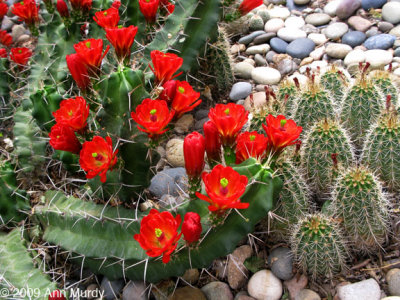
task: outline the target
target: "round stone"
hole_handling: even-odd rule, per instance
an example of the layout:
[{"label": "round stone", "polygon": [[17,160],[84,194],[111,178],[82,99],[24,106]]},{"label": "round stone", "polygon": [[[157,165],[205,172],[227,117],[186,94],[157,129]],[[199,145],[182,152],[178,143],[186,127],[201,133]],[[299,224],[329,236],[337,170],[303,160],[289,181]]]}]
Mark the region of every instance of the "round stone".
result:
[{"label": "round stone", "polygon": [[386,0],[362,0],[361,4],[363,9],[366,10],[368,10],[372,8],[380,8],[388,1]]},{"label": "round stone", "polygon": [[331,18],[328,14],[322,13],[314,13],[309,15],[305,18],[305,22],[312,25],[317,26],[324,25],[330,22]]},{"label": "round stone", "polygon": [[305,5],[309,3],[311,1],[309,0],[294,0],[294,3],[297,5]]},{"label": "round stone", "polygon": [[393,35],[387,34],[378,34],[380,35],[376,35],[369,38],[364,42],[364,46],[368,49],[370,50],[375,49],[382,49],[384,50],[388,49],[392,47],[396,39],[397,38]]},{"label": "round stone", "polygon": [[366,37],[365,33],[358,31],[353,31],[346,33],[342,38],[342,43],[345,44],[346,44],[354,48],[355,47],[362,44],[365,41]]},{"label": "round stone", "polygon": [[376,49],[378,50],[369,50],[365,52],[365,61],[371,64],[371,68],[377,68],[382,67],[392,62],[393,57],[391,52],[384,50]]},{"label": "round stone", "polygon": [[330,57],[334,58],[343,59],[352,49],[349,45],[336,43],[330,43],[326,48],[326,52]]},{"label": "round stone", "polygon": [[393,35],[399,38],[400,36],[400,25],[397,26],[390,30],[389,34]]},{"label": "round stone", "polygon": [[305,32],[297,28],[289,28],[285,27],[280,29],[279,28],[278,34],[277,32],[278,37],[288,42],[291,42],[297,39],[302,38],[306,38],[306,36],[307,36]]},{"label": "round stone", "polygon": [[337,16],[341,19],[346,19],[352,15],[361,5],[361,0],[342,0],[337,8],[336,13]]},{"label": "round stone", "polygon": [[305,22],[303,18],[301,17],[292,16],[292,17],[287,18],[285,21],[285,26],[287,27],[296,28],[300,28],[305,25]]},{"label": "round stone", "polygon": [[270,45],[273,50],[278,53],[286,53],[286,48],[287,50],[288,43],[283,40],[279,38],[272,38],[270,41]]},{"label": "round stone", "polygon": [[306,38],[301,38],[293,41],[287,46],[286,50],[287,54],[288,54],[293,57],[296,58],[302,59],[309,56],[309,54],[313,51],[315,47],[315,43],[310,39]]},{"label": "round stone", "polygon": [[260,44],[262,45],[258,45],[252,46],[248,48],[247,49],[245,53],[249,55],[262,54],[266,54],[270,49],[270,45],[266,44]]},{"label": "round stone", "polygon": [[241,100],[239,99],[244,99],[250,94],[252,89],[252,85],[250,83],[246,82],[236,82],[232,87],[231,91],[229,95],[229,98],[234,101]]},{"label": "round stone", "polygon": [[400,47],[398,48],[396,48],[394,52],[394,56],[396,57],[400,57]]},{"label": "round stone", "polygon": [[235,64],[233,69],[235,76],[246,79],[250,79],[251,77],[251,73],[255,67],[250,64],[246,62],[240,62],[236,64]]},{"label": "round stone", "polygon": [[400,2],[389,2],[385,4],[382,9],[382,16],[384,20],[389,22],[393,24],[396,24],[400,22]]},{"label": "round stone", "polygon": [[325,13],[331,16],[331,17],[336,16],[336,11],[341,1],[342,0],[334,0],[329,2],[323,7],[324,13]]},{"label": "round stone", "polygon": [[320,33],[310,33],[308,36],[309,39],[313,41],[316,45],[320,45],[326,43],[328,39],[327,38],[324,34]]},{"label": "round stone", "polygon": [[357,64],[361,62],[365,62],[365,52],[361,50],[353,50],[347,54],[344,60],[345,65],[348,66],[353,64]]},{"label": "round stone", "polygon": [[282,280],[290,280],[293,276],[293,257],[290,249],[282,247],[278,247],[271,251],[270,255],[268,257],[268,263],[271,268],[271,270],[275,276]]},{"label": "round stone", "polygon": [[257,45],[260,44],[267,43],[272,38],[276,36],[276,34],[272,32],[269,32],[256,37],[253,41],[253,43]]},{"label": "round stone", "polygon": [[[179,288],[175,290],[174,290],[173,294],[168,297],[169,300],[208,300],[205,296],[202,291],[197,288],[192,287],[188,286],[184,286],[186,287]],[[137,300],[134,298],[129,298],[129,300]]]},{"label": "round stone", "polygon": [[368,30],[373,24],[368,20],[359,16],[353,16],[348,19],[349,26],[350,24],[355,30],[364,32]]},{"label": "round stone", "polygon": [[244,44],[246,45],[252,42],[256,37],[265,33],[263,30],[259,30],[261,31],[256,31],[239,39],[238,43],[240,44]]},{"label": "round stone", "polygon": [[271,271],[267,270],[262,270],[255,273],[250,279],[248,283],[248,292],[250,296],[258,300],[262,300],[266,299],[271,300],[277,300],[281,298],[282,294],[282,283]]},{"label": "round stone", "polygon": [[267,84],[269,85],[278,84],[281,78],[281,75],[279,71],[273,68],[267,67],[256,67],[258,68],[254,68],[251,74],[252,78],[256,83],[261,84]]},{"label": "round stone", "polygon": [[387,32],[394,28],[394,25],[389,22],[383,21],[382,21],[378,23],[378,29],[382,32]]},{"label": "round stone", "polygon": [[228,282],[231,288],[236,290],[244,286],[248,279],[248,271],[244,265],[244,261],[252,255],[252,248],[248,245],[242,245],[236,249],[229,257],[227,268],[227,272]]},{"label": "round stone", "polygon": [[296,294],[295,300],[321,300],[320,296],[315,292],[309,289],[301,289],[297,295]]},{"label": "round stone", "polygon": [[284,27],[285,23],[282,19],[278,18],[273,18],[275,19],[269,19],[271,20],[267,21],[264,27],[265,32],[274,32],[274,33],[278,32],[278,30]]},{"label": "round stone", "polygon": [[185,164],[183,154],[183,140],[174,138],[174,139],[169,140],[166,146],[166,153],[167,161],[174,167],[184,167]]},{"label": "round stone", "polygon": [[208,300],[219,300],[223,299],[226,300],[233,300],[233,296],[231,291],[229,287],[226,283],[217,281],[215,281],[209,283],[201,288],[201,290],[205,295],[207,299]]},{"label": "round stone", "polygon": [[381,295],[381,291],[379,285],[374,279],[370,278],[371,279],[361,281],[356,283],[346,285],[338,287],[337,290],[338,291],[337,296],[342,300],[368,299],[369,300],[379,300]]},{"label": "round stone", "polygon": [[396,269],[391,269],[387,274],[386,276],[388,284],[389,294],[392,296],[400,296],[400,269],[394,268]]},{"label": "round stone", "polygon": [[285,7],[281,7],[275,6],[275,7],[268,11],[271,18],[278,18],[285,19],[289,17],[290,15],[290,10]]},{"label": "round stone", "polygon": [[336,40],[343,36],[348,30],[349,29],[347,24],[346,23],[338,22],[336,23],[330,24],[323,32],[326,36],[327,38],[331,39]]}]

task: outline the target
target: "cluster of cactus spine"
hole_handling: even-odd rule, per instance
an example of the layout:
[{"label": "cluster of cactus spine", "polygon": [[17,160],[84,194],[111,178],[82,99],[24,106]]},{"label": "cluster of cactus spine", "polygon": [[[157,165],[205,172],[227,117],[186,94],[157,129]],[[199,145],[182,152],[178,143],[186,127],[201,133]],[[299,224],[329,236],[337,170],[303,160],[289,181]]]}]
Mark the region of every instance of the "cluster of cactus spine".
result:
[{"label": "cluster of cactus spine", "polygon": [[391,69],[390,69],[386,71],[382,70],[373,70],[370,74],[370,76],[374,85],[378,88],[379,92],[384,96],[388,96],[388,94],[391,98],[392,105],[397,108],[398,102],[398,98],[399,92],[395,84],[395,79],[391,73]]},{"label": "cluster of cactus spine", "polygon": [[335,274],[345,269],[346,261],[348,255],[348,251],[341,232],[337,225],[325,215],[317,213],[305,217],[298,222],[294,228],[291,238],[291,248],[301,268],[309,274],[315,280],[317,276],[321,276],[330,278]]},{"label": "cluster of cactus spine", "polygon": [[346,234],[353,245],[355,250],[370,252],[381,246],[386,240],[388,231],[389,211],[389,204],[386,196],[383,194],[381,184],[371,171],[361,166],[356,166],[344,171],[338,179],[334,187],[329,208],[333,215],[340,220]]},{"label": "cluster of cactus spine", "polygon": [[342,100],[348,85],[349,85],[349,80],[345,71],[340,70],[334,65],[333,65],[325,71],[322,75],[320,79],[320,84],[328,93],[332,93],[335,104],[338,105],[340,104]]},{"label": "cluster of cactus spine", "polygon": [[360,64],[360,73],[354,85],[350,89],[342,100],[340,118],[344,125],[349,132],[351,138],[356,147],[361,147],[365,139],[365,136],[371,124],[375,123],[385,105],[383,97],[379,93],[374,83],[367,74],[369,64],[364,65]]},{"label": "cluster of cactus spine", "polygon": [[281,104],[281,108],[282,112],[284,112],[289,115],[293,112],[294,106],[296,102],[296,98],[298,97],[299,85],[298,79],[296,77],[294,82],[286,79],[281,82],[278,87],[276,95],[277,97],[277,101]]}]

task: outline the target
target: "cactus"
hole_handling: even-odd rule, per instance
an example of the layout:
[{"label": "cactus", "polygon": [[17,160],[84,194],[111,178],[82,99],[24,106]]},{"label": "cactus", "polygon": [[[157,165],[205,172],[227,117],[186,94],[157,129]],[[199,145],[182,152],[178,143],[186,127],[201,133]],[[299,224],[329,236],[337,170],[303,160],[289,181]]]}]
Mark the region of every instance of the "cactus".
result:
[{"label": "cactus", "polygon": [[367,65],[361,68],[361,73],[355,84],[350,89],[343,99],[341,107],[341,115],[340,113],[341,120],[348,131],[352,140],[357,148],[361,148],[366,134],[369,129],[371,124],[375,123],[380,115],[380,111],[384,108],[384,101],[379,94],[375,85],[367,75],[366,73],[369,65]]},{"label": "cactus", "polygon": [[[46,193],[46,205],[35,207],[34,217],[39,220],[44,229],[43,239],[50,243],[54,243],[69,251],[74,253],[73,261],[87,266],[94,271],[105,275],[110,279],[125,277],[133,280],[142,279],[155,282],[168,277],[182,275],[189,267],[198,268],[206,267],[217,257],[223,256],[232,252],[240,240],[253,230],[257,222],[273,207],[273,203],[280,189],[281,182],[277,177],[273,178],[268,170],[264,169],[254,160],[249,160],[235,169],[251,177],[249,171],[255,174],[254,179],[241,199],[246,202],[251,201],[250,207],[239,214],[232,212],[227,218],[222,225],[212,228],[196,248],[182,250],[172,258],[170,263],[163,265],[159,260],[147,259],[144,252],[133,238],[133,234],[138,232],[140,219],[143,214],[119,207],[106,207],[51,191]],[[197,211],[202,217],[203,226],[208,227],[208,212],[206,202],[197,199],[171,209],[182,215],[187,211]]]},{"label": "cactus", "polygon": [[29,205],[27,196],[25,191],[18,189],[17,181],[13,167],[9,161],[5,161],[1,160],[0,163],[0,197],[2,200],[0,203],[0,225],[10,225],[6,223],[13,222],[17,222],[21,220],[24,215],[20,212],[23,210],[29,210],[30,206]]},{"label": "cactus", "polygon": [[384,183],[384,185],[392,191],[398,191],[400,187],[400,162],[398,154],[400,150],[400,121],[397,113],[393,111],[390,111],[383,114],[375,125],[373,125],[367,135],[361,158],[362,163],[368,166],[372,170],[374,170],[379,177]]},{"label": "cactus", "polygon": [[293,115],[292,114],[297,100],[299,89],[295,84],[288,80],[284,80],[279,84],[277,92],[277,101],[282,104],[281,105],[282,109],[281,110],[287,114],[289,116]]},{"label": "cactus", "polygon": [[349,81],[347,76],[347,72],[343,70],[338,70],[336,66],[332,65],[320,78],[320,83],[328,93],[332,93],[333,98],[336,105],[340,105],[348,85],[349,85]]},{"label": "cactus", "polygon": [[34,299],[47,300],[50,293],[57,289],[56,284],[51,282],[48,277],[35,267],[36,262],[29,252],[31,251],[23,237],[24,233],[24,229],[18,227],[6,235],[0,235],[0,272],[2,275],[2,279],[0,282],[0,288],[8,288],[9,292],[8,296],[3,292],[3,297],[5,294],[8,299]]},{"label": "cactus", "polygon": [[387,237],[389,222],[389,211],[388,213],[389,203],[386,197],[382,192],[382,188],[379,182],[372,172],[362,166],[358,166],[346,170],[338,179],[335,185],[332,195],[332,201],[330,207],[335,217],[340,219],[347,235],[356,249],[368,252],[373,251],[380,247]]},{"label": "cactus", "polygon": [[328,92],[321,88],[321,87],[315,80],[314,75],[311,75],[306,89],[300,93],[293,110],[292,117],[304,130],[308,130],[312,126],[314,122],[319,121],[325,118],[331,119],[335,118],[335,105],[332,99],[329,95]]},{"label": "cactus", "polygon": [[396,107],[398,106],[398,96],[399,92],[394,83],[394,79],[392,74],[389,71],[375,70],[371,72],[370,76],[374,85],[376,86],[381,94],[385,96],[390,95],[392,104]]},{"label": "cactus", "polygon": [[278,216],[275,225],[273,222],[273,229],[275,229],[282,232],[285,237],[291,232],[289,230],[292,225],[297,223],[298,220],[306,216],[310,211],[309,192],[307,184],[296,166],[292,162],[289,158],[282,158],[277,163],[277,174],[283,182],[282,190],[277,203],[277,207],[274,212]]},{"label": "cactus", "polygon": [[[323,120],[316,123],[309,131],[304,140],[301,150],[301,167],[304,171],[311,190],[321,197],[329,191],[329,188],[335,180],[336,168],[340,167],[347,168],[354,160],[354,154],[347,133],[336,121],[328,120]],[[331,159],[331,154],[337,154],[336,160],[338,161],[339,166]]]},{"label": "cactus", "polygon": [[317,276],[321,276],[331,278],[335,274],[345,269],[348,253],[341,233],[336,224],[332,222],[329,218],[322,214],[314,214],[307,216],[299,221],[294,228],[291,238],[291,248],[297,262],[302,269],[310,275],[313,280],[317,280]]}]

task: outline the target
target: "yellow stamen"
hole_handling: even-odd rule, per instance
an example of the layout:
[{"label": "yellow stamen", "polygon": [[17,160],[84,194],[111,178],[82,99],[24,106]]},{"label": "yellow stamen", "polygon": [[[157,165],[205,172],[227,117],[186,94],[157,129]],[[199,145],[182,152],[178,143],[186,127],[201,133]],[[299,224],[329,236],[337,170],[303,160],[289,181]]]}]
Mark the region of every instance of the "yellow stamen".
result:
[{"label": "yellow stamen", "polygon": [[163,233],[161,229],[157,228],[155,228],[155,234],[157,238],[161,238],[160,237]]},{"label": "yellow stamen", "polygon": [[220,183],[223,188],[227,187],[227,186],[229,182],[226,178],[222,178],[220,181]]},{"label": "yellow stamen", "polygon": [[96,158],[98,155],[97,153],[92,153],[92,157]]}]

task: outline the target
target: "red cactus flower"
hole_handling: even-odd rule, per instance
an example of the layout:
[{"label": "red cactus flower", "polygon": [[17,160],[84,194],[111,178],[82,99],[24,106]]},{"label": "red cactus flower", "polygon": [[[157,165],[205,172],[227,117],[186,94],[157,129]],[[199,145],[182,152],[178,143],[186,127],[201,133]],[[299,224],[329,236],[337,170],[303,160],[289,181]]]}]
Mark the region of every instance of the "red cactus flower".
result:
[{"label": "red cactus flower", "polygon": [[20,48],[12,48],[11,51],[10,58],[16,63],[22,66],[25,66],[29,60],[32,55],[32,51],[28,48],[24,47]]},{"label": "red cactus flower", "polygon": [[236,138],[239,132],[247,121],[248,119],[248,113],[242,105],[231,103],[224,105],[225,104],[216,104],[215,108],[211,108],[208,116],[215,125],[220,133],[222,144],[225,146],[233,146]]},{"label": "red cactus flower", "polygon": [[6,49],[2,48],[0,48],[0,58],[7,58],[7,53]]},{"label": "red cactus flower", "polygon": [[0,19],[1,21],[4,16],[5,15],[6,15],[8,11],[8,7],[6,3],[4,3],[0,2]]},{"label": "red cactus flower", "polygon": [[136,112],[131,112],[131,117],[138,125],[137,127],[140,131],[148,133],[149,138],[154,138],[164,133],[169,129],[166,127],[174,116],[174,112],[169,110],[166,102],[162,100],[153,100],[146,98],[141,104],[136,107]]},{"label": "red cactus flower", "polygon": [[98,175],[100,176],[100,180],[102,183],[106,182],[106,175],[107,171],[112,169],[112,167],[116,164],[117,160],[116,154],[119,153],[117,149],[114,153],[113,151],[111,138],[107,136],[105,139],[99,136],[95,136],[90,142],[88,141],[84,143],[82,149],[80,153],[80,157],[79,161],[80,165],[86,173],[87,171],[86,178],[91,179]]},{"label": "red cactus flower", "polygon": [[121,1],[119,0],[114,0],[111,7],[112,7],[118,10],[119,9],[121,5]]},{"label": "red cactus flower", "polygon": [[39,22],[39,18],[38,13],[39,8],[34,0],[25,0],[18,3],[15,3],[12,8],[12,13],[16,15],[17,16],[28,25],[31,25],[36,23]]},{"label": "red cactus flower", "polygon": [[168,3],[166,6],[166,8],[168,12],[168,14],[172,14],[173,13],[175,9],[175,5],[173,3],[169,2]]},{"label": "red cactus flower", "polygon": [[185,163],[185,167],[187,175],[188,175],[189,179],[195,179],[200,178],[202,172],[205,164],[204,160],[205,150],[205,139],[200,133],[196,132],[192,132],[192,133],[186,136],[184,140],[183,149]]},{"label": "red cactus flower", "polygon": [[85,13],[89,12],[91,10],[92,4],[92,0],[70,0],[71,5],[74,10],[81,11]]},{"label": "red cactus flower", "polygon": [[253,157],[262,160],[265,156],[268,143],[268,138],[263,135],[255,131],[251,132],[245,132],[238,135],[236,142],[236,165],[246,160],[250,157]]},{"label": "red cactus flower", "polygon": [[0,43],[8,47],[9,46],[11,45],[13,41],[12,40],[12,36],[9,34],[8,34],[6,30],[0,30]]},{"label": "red cactus flower", "polygon": [[263,4],[263,0],[243,0],[238,9],[240,13],[242,16],[245,15],[257,7]]},{"label": "red cactus flower", "polygon": [[92,38],[80,42],[74,45],[74,48],[76,52],[82,59],[88,67],[89,74],[98,74],[101,64],[102,60],[109,50],[109,46],[107,46],[103,54],[103,39],[92,39]]},{"label": "red cactus flower", "polygon": [[71,127],[75,131],[81,130],[87,126],[87,119],[89,115],[89,106],[84,98],[77,96],[77,97],[64,100],[60,102],[60,107],[57,111],[53,112],[53,116],[55,117],[56,123],[67,126]]},{"label": "red cactus flower", "polygon": [[71,127],[60,124],[55,124],[51,129],[49,135],[50,139],[49,144],[56,150],[71,152],[76,154],[80,154],[79,153],[82,147],[81,144],[77,138],[74,131]]},{"label": "red cactus flower", "polygon": [[140,233],[134,235],[134,239],[139,242],[140,246],[145,250],[147,255],[151,257],[155,257],[163,255],[162,262],[165,264],[169,262],[171,253],[176,249],[178,241],[183,233],[178,234],[178,229],[181,222],[181,218],[179,214],[174,218],[170,212],[166,211],[160,213],[156,209],[152,209],[149,214],[142,219],[140,227]]},{"label": "red cactus flower", "polygon": [[138,28],[132,25],[128,27],[106,28],[106,37],[110,42],[113,46],[118,59],[123,60],[126,58],[129,59],[131,52],[131,48],[138,30]]},{"label": "red cactus flower", "polygon": [[69,18],[69,11],[66,2],[63,0],[57,0],[57,2],[56,6],[57,10],[62,18]]},{"label": "red cactus flower", "polygon": [[71,55],[66,55],[66,60],[68,68],[74,80],[82,91],[85,91],[90,85],[90,79],[87,66],[83,59],[77,54],[69,54]]},{"label": "red cactus flower", "polygon": [[192,110],[200,104],[202,100],[199,98],[201,93],[194,91],[190,84],[185,81],[176,81],[176,91],[171,106],[175,111],[175,117],[178,118],[187,112]]},{"label": "red cactus flower", "polygon": [[209,164],[212,165],[212,162],[220,162],[221,160],[221,141],[218,130],[214,123],[211,121],[207,121],[203,126],[204,135],[205,139],[205,147]]},{"label": "red cactus flower", "polygon": [[61,291],[57,290],[56,290],[51,293],[50,294],[48,298],[48,300],[66,300],[65,296],[63,295]]},{"label": "red cactus flower", "polygon": [[282,150],[284,148],[291,145],[296,144],[297,140],[302,132],[302,127],[297,125],[293,120],[288,120],[282,115],[278,115],[276,118],[271,114],[266,117],[266,124],[262,124],[263,127],[269,139],[269,148],[276,153],[280,153]]},{"label": "red cactus flower", "polygon": [[184,219],[181,230],[183,234],[184,238],[183,238],[188,244],[193,243],[198,241],[200,237],[202,230],[201,220],[200,215],[194,212],[188,212],[184,215]]},{"label": "red cactus flower", "polygon": [[171,53],[164,53],[157,50],[153,50],[150,55],[154,67],[150,67],[154,74],[156,78],[157,83],[162,84],[180,75],[181,73],[174,76],[174,74],[182,65],[183,59],[176,55]]},{"label": "red cactus flower", "polygon": [[105,29],[108,28],[114,28],[118,26],[118,23],[120,19],[118,9],[112,7],[104,11],[102,11],[96,12],[94,17],[93,18],[97,24],[101,27]]},{"label": "red cactus flower", "polygon": [[159,0],[139,0],[139,8],[142,13],[144,16],[147,22],[152,23],[154,23],[156,19],[156,16],[159,5]]},{"label": "red cactus flower", "polygon": [[163,90],[159,96],[160,101],[161,100],[165,100],[168,104],[169,103],[174,99],[176,91],[176,87],[177,81],[175,80],[169,80],[163,84]]},{"label": "red cactus flower", "polygon": [[208,196],[206,196],[196,191],[196,196],[202,200],[209,202],[210,204],[207,208],[212,212],[220,213],[227,209],[233,208],[242,209],[248,208],[249,203],[241,203],[240,198],[245,191],[248,180],[245,175],[241,175],[230,167],[225,167],[222,165],[216,165],[210,173],[204,172],[203,171],[202,178],[205,185],[205,190]]}]

